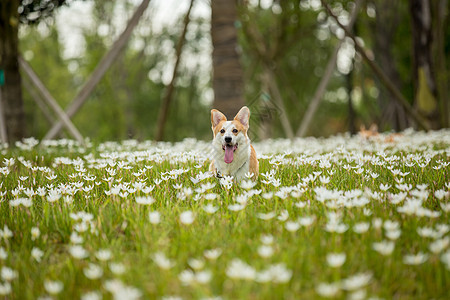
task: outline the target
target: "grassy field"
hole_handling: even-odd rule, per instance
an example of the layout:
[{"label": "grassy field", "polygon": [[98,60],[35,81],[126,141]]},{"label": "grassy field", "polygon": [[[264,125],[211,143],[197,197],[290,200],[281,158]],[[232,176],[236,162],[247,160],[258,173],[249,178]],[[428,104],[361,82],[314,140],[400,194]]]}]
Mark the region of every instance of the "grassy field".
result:
[{"label": "grassy field", "polygon": [[273,140],[255,144],[260,163],[260,175],[256,182],[249,180],[238,183],[228,179],[219,180],[208,174],[209,143],[188,139],[176,144],[128,141],[81,147],[72,141],[64,140],[41,143],[29,138],[14,149],[1,148],[0,187],[0,298],[13,299],[307,299],[447,299],[450,285],[450,251],[449,246],[450,134],[449,130],[427,133],[409,131],[397,136],[380,135],[370,139],[344,136],[323,139]]}]

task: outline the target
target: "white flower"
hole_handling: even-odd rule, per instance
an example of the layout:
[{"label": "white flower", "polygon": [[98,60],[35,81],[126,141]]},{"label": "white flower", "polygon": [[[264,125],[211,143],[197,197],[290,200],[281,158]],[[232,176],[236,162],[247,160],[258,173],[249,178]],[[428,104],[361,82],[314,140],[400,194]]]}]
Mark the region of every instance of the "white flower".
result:
[{"label": "white flower", "polygon": [[438,189],[440,190],[436,190],[434,194],[437,199],[441,200],[449,193],[447,192],[443,189]]},{"label": "white flower", "polygon": [[6,260],[7,256],[8,258],[8,253],[6,251],[3,247],[0,247],[0,259],[2,260]]},{"label": "white flower", "polygon": [[388,231],[385,232],[386,237],[387,237],[392,240],[395,240],[399,238],[401,234],[401,230],[399,228],[398,230],[394,230]]},{"label": "white flower", "polygon": [[274,212],[271,212],[267,213],[259,213],[258,212],[257,217],[263,220],[269,220],[275,217],[276,215],[276,213]]},{"label": "white flower", "polygon": [[95,264],[91,263],[89,263],[88,267],[83,269],[83,272],[86,277],[93,280],[102,277],[103,273],[103,271],[101,267]]},{"label": "white flower", "polygon": [[55,190],[51,190],[47,196],[47,201],[51,203],[58,201],[61,197],[62,195],[58,192]]},{"label": "white flower", "polygon": [[16,198],[18,199],[10,200],[9,204],[13,207],[18,207],[19,205],[23,205],[25,207],[31,207],[32,205],[32,200],[29,198]]},{"label": "white flower", "polygon": [[145,205],[150,205],[154,203],[155,201],[155,199],[150,196],[138,196],[140,197],[136,197],[135,200],[138,204]]},{"label": "white flower", "polygon": [[299,217],[298,219],[298,223],[302,226],[307,227],[311,226],[315,219],[315,216],[306,216],[304,217]]},{"label": "white flower", "polygon": [[325,229],[326,231],[330,232],[343,233],[348,229],[348,225],[341,223],[330,223],[330,222],[326,224]]},{"label": "white flower", "polygon": [[6,224],[5,223],[3,230],[0,229],[0,237],[4,238],[6,241],[9,237],[10,239],[13,235],[12,231],[10,230]]},{"label": "white flower", "polygon": [[436,233],[433,228],[429,227],[421,227],[417,228],[417,233],[422,237],[433,237],[433,239],[436,235]]},{"label": "white flower", "polygon": [[372,211],[368,208],[364,208],[363,210],[363,214],[366,216],[371,216],[372,215]]},{"label": "white flower", "polygon": [[362,300],[366,299],[367,293],[365,289],[361,289],[354,291],[350,293],[349,294],[347,299],[352,300]]},{"label": "white flower", "polygon": [[11,286],[12,285],[8,282],[1,283],[0,281],[0,296],[2,296],[10,294],[12,290]]},{"label": "white flower", "polygon": [[289,212],[286,210],[282,210],[280,214],[277,219],[280,221],[284,222],[285,221],[289,218]]},{"label": "white flower", "polygon": [[123,274],[126,270],[125,266],[123,264],[119,263],[115,263],[111,262],[110,264],[109,262],[109,268],[113,274],[119,275]]},{"label": "white flower", "polygon": [[289,232],[293,232],[297,231],[300,227],[300,224],[297,222],[296,222],[289,221],[285,223],[285,227]]},{"label": "white flower", "polygon": [[226,269],[226,275],[231,278],[233,279],[237,279],[252,280],[256,277],[256,272],[254,268],[239,259],[233,259]]},{"label": "white flower", "polygon": [[437,254],[441,252],[447,248],[450,242],[450,238],[448,236],[441,239],[439,239],[431,243],[430,242],[429,248],[431,252]]},{"label": "white flower", "polygon": [[211,214],[215,213],[219,208],[218,206],[215,206],[211,204],[206,204],[208,205],[203,206],[203,209],[206,213]]},{"label": "white flower", "polygon": [[393,251],[395,246],[394,242],[390,241],[383,241],[381,242],[376,242],[372,244],[372,248],[376,251],[383,255],[390,255]]},{"label": "white flower", "polygon": [[95,254],[96,258],[101,261],[107,261],[111,259],[112,258],[112,254],[110,250],[106,249],[99,249]]},{"label": "white flower", "polygon": [[447,268],[447,270],[450,270],[450,251],[447,251],[441,255],[441,262],[445,264]]},{"label": "white flower", "polygon": [[191,270],[183,270],[178,276],[179,280],[181,281],[182,285],[189,285],[194,283],[195,281],[195,273]]},{"label": "white flower", "polygon": [[73,231],[71,234],[70,239],[73,244],[79,244],[83,243],[84,239],[80,235],[79,236],[77,232]]},{"label": "white flower", "polygon": [[89,228],[89,224],[87,222],[83,221],[80,223],[78,223],[73,226],[74,230],[76,230],[76,231],[81,233],[86,232]]},{"label": "white flower", "polygon": [[409,265],[418,265],[423,263],[428,259],[428,255],[423,253],[424,252],[418,252],[420,253],[409,255],[405,255],[403,258],[403,263]]},{"label": "white flower", "polygon": [[83,300],[101,300],[102,298],[102,294],[98,291],[92,291],[90,292],[89,292],[82,294],[80,299]]},{"label": "white flower", "polygon": [[153,190],[155,186],[148,186],[150,187],[146,187],[142,188],[142,192],[145,194],[149,194],[152,190],[153,192]]},{"label": "white flower", "polygon": [[204,196],[205,200],[213,200],[217,198],[219,196],[215,193],[209,193]]},{"label": "white flower", "polygon": [[181,184],[176,184],[172,185],[174,189],[180,189],[184,186]]},{"label": "white flower", "polygon": [[195,219],[195,216],[193,212],[191,211],[184,211],[186,212],[182,212],[179,217],[181,223],[187,225],[189,225],[193,223]]},{"label": "white flower", "polygon": [[196,281],[199,283],[203,284],[207,283],[211,280],[212,276],[212,275],[211,271],[207,270],[203,270],[196,273]]},{"label": "white flower", "polygon": [[267,258],[272,256],[274,251],[272,247],[268,245],[263,245],[259,247],[258,247],[257,251],[259,255],[263,258]]},{"label": "white flower", "polygon": [[382,219],[378,218],[374,218],[372,222],[373,227],[376,229],[380,229],[383,223]]},{"label": "white flower", "polygon": [[344,290],[352,291],[357,290],[368,284],[372,278],[372,274],[368,272],[364,273],[359,273],[350,277],[346,279],[342,280],[341,285]]},{"label": "white flower", "polygon": [[399,223],[395,221],[387,220],[386,220],[383,225],[383,228],[387,231],[391,231],[398,230],[399,228]]},{"label": "white flower", "polygon": [[440,205],[443,211],[447,213],[448,212],[450,212],[450,202],[448,203],[442,203],[441,201]]},{"label": "white flower", "polygon": [[31,256],[38,262],[40,262],[42,257],[44,254],[44,252],[38,248],[37,247],[33,247],[31,252]]},{"label": "white flower", "polygon": [[190,258],[189,260],[188,258],[188,264],[191,268],[195,270],[199,270],[203,268],[205,263],[203,263],[205,262],[201,259]]},{"label": "white flower", "polygon": [[326,255],[327,262],[330,267],[337,268],[343,265],[346,259],[346,254],[344,253],[330,253]]},{"label": "white flower", "polygon": [[11,281],[15,279],[18,275],[17,271],[14,270],[8,267],[4,266],[3,266],[1,270],[1,278],[5,281]]},{"label": "white flower", "polygon": [[320,182],[323,184],[328,184],[330,181],[330,177],[328,177],[323,175],[319,177]]},{"label": "white flower", "polygon": [[216,249],[205,250],[204,253],[203,253],[206,258],[210,260],[215,260],[222,254],[222,250],[220,248],[216,248]]},{"label": "white flower", "polygon": [[153,259],[156,264],[162,269],[166,270],[172,268],[174,265],[174,263],[167,258],[162,252],[158,252],[153,255]]},{"label": "white flower", "polygon": [[356,223],[353,227],[353,231],[360,234],[363,233],[367,232],[370,226],[370,224],[366,222],[362,222],[360,223]]},{"label": "white flower", "polygon": [[261,242],[266,245],[270,245],[273,244],[274,241],[274,237],[272,235],[268,234],[265,234],[260,237]]},{"label": "white flower", "polygon": [[288,282],[291,279],[292,275],[292,271],[287,269],[283,263],[271,265],[266,269],[256,273],[255,281],[260,282],[265,282],[284,283]]},{"label": "white flower", "polygon": [[249,180],[243,180],[242,182],[241,180],[241,184],[240,182],[242,188],[248,190],[252,189],[257,183],[255,181]]},{"label": "white flower", "polygon": [[160,213],[157,211],[151,211],[153,212],[149,212],[149,222],[152,224],[156,224],[160,223],[161,217],[160,218]]},{"label": "white flower", "polygon": [[245,177],[249,179],[251,179],[254,175],[254,173],[248,172],[244,174]]},{"label": "white flower", "polygon": [[[295,206],[299,208],[303,208],[306,207],[307,203],[308,202],[303,202],[299,201],[299,202],[294,203]],[[292,196],[292,193],[291,194]]]},{"label": "white flower", "polygon": [[241,195],[237,195],[236,198],[236,202],[243,205],[246,205],[248,201],[249,196],[250,198],[249,194],[245,194]]},{"label": "white flower", "polygon": [[204,284],[209,282],[213,274],[209,271],[202,271],[195,273],[191,270],[184,270],[178,276],[183,285],[189,285],[197,282],[198,283]]},{"label": "white flower", "polygon": [[264,199],[269,200],[272,198],[273,198],[273,192],[267,192],[260,195],[264,198]]},{"label": "white flower", "polygon": [[62,282],[60,281],[55,281],[45,280],[44,285],[45,290],[50,294],[53,295],[59,294],[63,289],[64,286]]},{"label": "white flower", "polygon": [[138,299],[142,296],[142,292],[136,288],[129,286],[124,285],[120,280],[115,279],[113,280],[109,280],[104,283],[104,288],[113,294],[113,299],[124,299],[131,300]]},{"label": "white flower", "polygon": [[320,284],[316,286],[316,291],[320,296],[328,298],[334,297],[340,290],[339,284],[337,283],[320,283]]},{"label": "white flower", "polygon": [[79,245],[74,245],[69,248],[69,253],[75,258],[79,259],[83,259],[87,257],[88,257],[89,253],[81,246]]},{"label": "white flower", "polygon": [[383,191],[387,191],[391,186],[390,185],[386,185],[382,183],[380,185],[380,189]]},{"label": "white flower", "polygon": [[235,203],[237,204],[228,205],[228,209],[231,211],[240,211],[242,210],[247,206],[244,204]]}]

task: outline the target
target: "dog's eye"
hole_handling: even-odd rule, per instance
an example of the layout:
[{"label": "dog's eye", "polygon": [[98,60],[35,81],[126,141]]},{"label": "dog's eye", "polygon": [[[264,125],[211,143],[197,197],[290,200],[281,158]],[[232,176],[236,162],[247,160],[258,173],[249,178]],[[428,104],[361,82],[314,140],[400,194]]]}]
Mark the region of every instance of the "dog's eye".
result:
[{"label": "dog's eye", "polygon": [[222,129],[221,128],[220,133],[224,134],[222,133],[225,133],[225,131],[226,130]]},{"label": "dog's eye", "polygon": [[232,131],[233,133],[237,133],[239,131],[237,129],[233,129]]}]

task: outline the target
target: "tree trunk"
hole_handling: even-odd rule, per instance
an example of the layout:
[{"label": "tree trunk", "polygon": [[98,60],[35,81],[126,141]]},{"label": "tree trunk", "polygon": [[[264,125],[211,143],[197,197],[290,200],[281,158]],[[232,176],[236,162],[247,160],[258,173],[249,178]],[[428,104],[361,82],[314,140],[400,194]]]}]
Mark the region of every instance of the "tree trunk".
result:
[{"label": "tree trunk", "polygon": [[[398,70],[396,65],[396,61],[392,53],[392,47],[394,40],[395,29],[401,21],[398,18],[399,5],[401,5],[400,1],[385,0],[373,2],[376,6],[376,16],[375,27],[373,30],[375,37],[374,51],[376,60],[380,63],[380,67],[391,80],[397,89],[401,90],[402,84]],[[388,123],[396,131],[400,131],[410,126],[409,125],[405,111],[395,100],[380,81],[376,80],[379,91],[378,102],[381,109],[380,129],[385,128],[384,123]]]},{"label": "tree trunk", "polygon": [[212,11],[211,22],[211,33],[213,48],[212,58],[213,62],[213,79],[214,101],[213,106],[225,114],[228,118],[232,118],[244,104],[244,95],[243,72],[241,64],[239,60],[237,32],[235,25],[237,18],[237,10],[235,0],[211,0],[211,7]]},{"label": "tree trunk", "polygon": [[448,0],[434,0],[432,3],[433,28],[434,34],[433,33],[434,43],[434,52],[433,57],[436,57],[434,62],[436,77],[438,98],[441,103],[441,111],[442,113],[441,118],[443,127],[450,127],[450,109],[449,86],[450,71],[447,69],[446,53],[445,29],[449,26],[448,18],[449,12],[449,5]]},{"label": "tree trunk", "polygon": [[5,85],[1,88],[4,114],[6,125],[6,129],[9,143],[13,146],[15,141],[21,140],[25,135],[24,111],[21,87],[21,79],[19,70],[18,55],[18,36],[19,16],[18,12],[19,0],[0,1],[0,69],[4,70],[5,81]]},{"label": "tree trunk", "polygon": [[412,19],[413,52],[414,62],[415,104],[418,110],[429,122],[432,128],[436,129],[440,127],[437,99],[437,91],[431,56],[432,50],[432,28],[430,4],[429,0],[410,0],[410,8]]}]

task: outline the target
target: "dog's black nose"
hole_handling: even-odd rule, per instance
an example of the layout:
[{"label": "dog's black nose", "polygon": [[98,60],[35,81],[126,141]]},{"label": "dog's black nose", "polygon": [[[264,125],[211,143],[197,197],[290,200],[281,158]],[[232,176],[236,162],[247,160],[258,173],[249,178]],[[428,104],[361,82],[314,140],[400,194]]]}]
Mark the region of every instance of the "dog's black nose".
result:
[{"label": "dog's black nose", "polygon": [[231,143],[232,139],[232,137],[225,137],[225,142],[227,143]]}]

